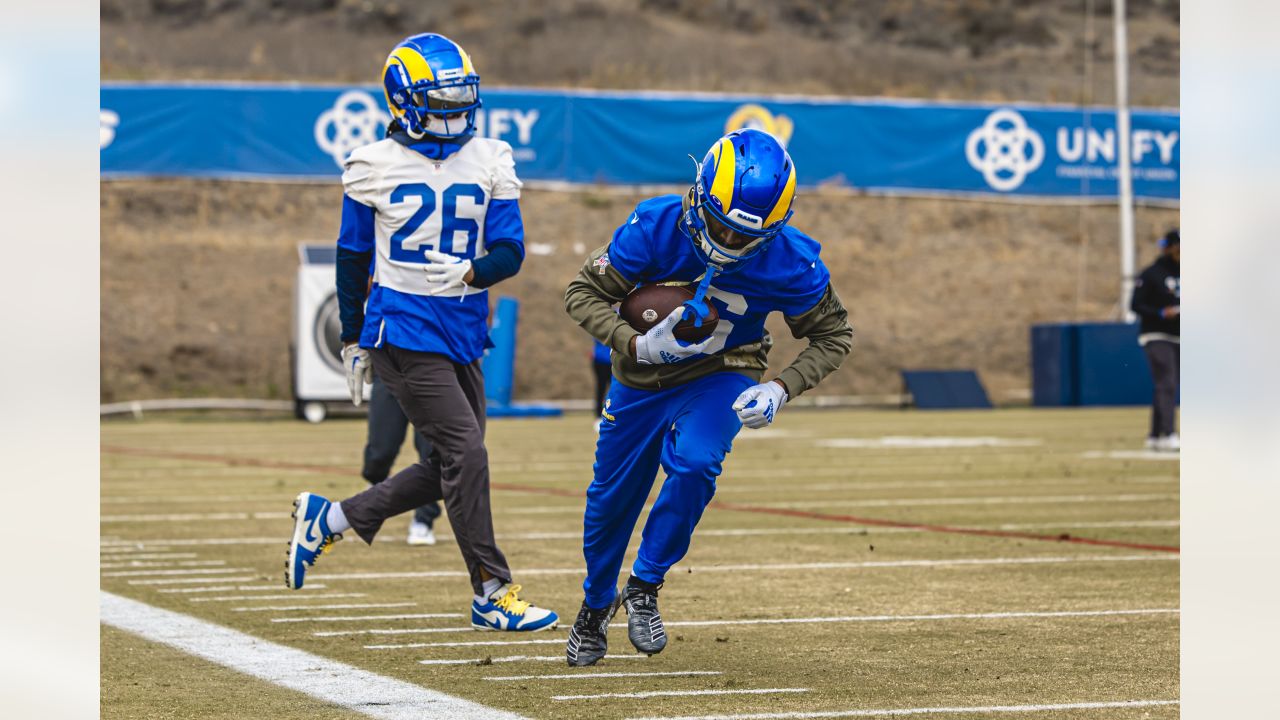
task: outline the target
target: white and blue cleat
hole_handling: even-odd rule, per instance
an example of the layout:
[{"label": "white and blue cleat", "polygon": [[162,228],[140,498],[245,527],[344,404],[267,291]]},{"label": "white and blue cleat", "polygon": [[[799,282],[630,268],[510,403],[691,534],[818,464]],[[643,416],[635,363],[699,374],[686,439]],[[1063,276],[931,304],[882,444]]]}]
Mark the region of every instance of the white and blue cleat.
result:
[{"label": "white and blue cleat", "polygon": [[327,524],[327,514],[332,503],[324,497],[307,492],[302,492],[295,498],[293,516],[295,523],[292,537],[288,543],[285,577],[286,588],[296,590],[303,587],[307,566],[313,566],[319,556],[330,549],[334,543],[342,539],[341,534],[331,532]]},{"label": "white and blue cleat", "polygon": [[553,611],[539,607],[518,598],[518,592],[522,589],[520,585],[507,584],[501,587],[489,596],[483,604],[474,599],[471,610],[472,626],[475,630],[490,631],[514,631],[533,632],[555,628],[558,624],[558,615]]}]

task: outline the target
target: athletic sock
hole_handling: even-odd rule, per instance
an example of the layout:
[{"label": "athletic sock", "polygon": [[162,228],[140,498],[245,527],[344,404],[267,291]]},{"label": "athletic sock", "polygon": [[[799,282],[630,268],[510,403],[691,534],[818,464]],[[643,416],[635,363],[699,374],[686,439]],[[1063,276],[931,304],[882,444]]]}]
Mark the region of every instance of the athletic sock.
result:
[{"label": "athletic sock", "polygon": [[331,533],[341,533],[349,530],[351,526],[344,513],[339,502],[332,502],[328,510],[326,517],[326,523]]},{"label": "athletic sock", "polygon": [[482,589],[486,599],[503,586],[503,581],[497,578],[491,578],[482,582]]}]

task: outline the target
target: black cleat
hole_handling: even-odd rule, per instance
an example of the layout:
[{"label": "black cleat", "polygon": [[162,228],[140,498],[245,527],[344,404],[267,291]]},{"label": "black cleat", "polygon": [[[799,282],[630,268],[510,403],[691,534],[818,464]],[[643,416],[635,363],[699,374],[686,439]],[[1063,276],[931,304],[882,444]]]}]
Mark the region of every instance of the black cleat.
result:
[{"label": "black cleat", "polygon": [[617,599],[606,608],[595,609],[588,607],[584,600],[568,638],[566,652],[568,665],[580,667],[593,665],[605,656],[607,651],[607,628],[619,605]]},{"label": "black cleat", "polygon": [[668,642],[662,619],[658,610],[657,597],[661,584],[650,584],[631,575],[622,594],[622,603],[626,608],[628,616],[628,631],[631,642],[639,652],[649,655],[654,655],[662,651]]}]

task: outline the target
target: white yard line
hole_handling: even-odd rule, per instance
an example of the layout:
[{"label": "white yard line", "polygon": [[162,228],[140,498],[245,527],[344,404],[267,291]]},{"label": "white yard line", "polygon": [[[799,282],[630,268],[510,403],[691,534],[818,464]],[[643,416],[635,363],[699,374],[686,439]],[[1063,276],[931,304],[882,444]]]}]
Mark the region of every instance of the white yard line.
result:
[{"label": "white yard line", "polygon": [[1008,496],[934,498],[927,497],[910,499],[902,498],[853,500],[830,499],[826,500],[777,503],[764,503],[760,507],[797,509],[839,507],[880,507],[925,506],[992,505],[1017,504],[1055,504],[1176,501],[1180,496],[1176,493],[1152,494]]},{"label": "white yard line", "polygon": [[505,676],[488,677],[483,678],[488,681],[518,681],[541,680],[584,680],[598,678],[653,677],[675,677],[721,675],[721,671],[695,671],[643,672],[587,672],[563,674]]},{"label": "white yard line", "polygon": [[322,702],[331,703],[379,720],[523,720],[520,716],[371,672],[271,642],[188,616],[160,609],[106,592],[100,594],[101,623],[132,633],[150,641],[163,644],[269,683],[297,691]]},{"label": "white yard line", "polygon": [[322,599],[345,598],[366,597],[367,593],[326,593],[304,596],[294,593],[277,595],[243,595],[233,596],[188,598],[192,603],[212,602],[251,601],[257,600],[306,599]]},{"label": "white yard line", "polygon": [[[1177,562],[1180,556],[1172,553],[1137,555],[1034,556],[1030,557],[961,558],[944,560],[919,560],[761,564],[705,565],[677,565],[668,572],[725,572],[851,569],[880,569],[926,567],[948,567],[998,565],[1021,565],[1105,562]],[[413,578],[470,577],[465,571],[406,571],[396,572],[327,574],[322,576],[325,581]],[[533,568],[520,570],[520,575],[582,575],[583,569],[579,567],[569,568]]]},{"label": "white yard line", "polygon": [[670,697],[738,695],[789,694],[809,692],[808,688],[759,688],[755,689],[692,690],[648,691],[625,693],[608,693],[585,695],[553,695],[550,699],[558,701],[569,701],[616,698],[637,698]]},{"label": "white yard line", "polygon": [[376,650],[387,649],[421,648],[436,647],[477,647],[500,646],[533,645],[565,645],[566,640],[563,636],[559,638],[528,640],[478,641],[421,643],[399,645],[368,645],[363,648]]},{"label": "white yard line", "polygon": [[176,522],[248,520],[261,520],[268,519],[273,520],[291,518],[291,512],[274,511],[276,512],[237,512],[203,513],[147,514],[101,515],[100,523]]},{"label": "white yard line", "polygon": [[416,606],[415,602],[403,602],[399,603],[342,604],[306,606],[283,606],[249,607],[234,608],[233,612],[292,611],[297,611],[347,609],[378,608],[405,607]]},{"label": "white yard line", "polygon": [[148,553],[126,552],[109,552],[103,551],[100,557],[101,560],[150,560],[169,559],[192,558],[198,557],[198,553],[168,553],[164,552]]},{"label": "white yard line", "polygon": [[1082,453],[1081,457],[1089,459],[1115,459],[1161,461],[1176,461],[1180,459],[1178,453],[1162,452],[1143,450],[1135,450],[1131,451],[1090,451]]},{"label": "white yard line", "polygon": [[[127,577],[150,576],[205,575],[244,572],[252,572],[253,568],[239,567],[241,568],[197,569],[163,570],[120,571],[102,573],[102,577]],[[203,581],[209,582],[209,578]]]},{"label": "white yard line", "polygon": [[[551,656],[528,656],[522,655],[465,659],[428,659],[416,661],[420,664],[427,665],[474,665],[525,662],[556,662],[563,663],[567,661],[564,654]],[[606,655],[603,659],[612,660],[649,660],[648,656],[636,654],[621,654],[619,655]]]},{"label": "white yard line", "polygon": [[417,619],[458,618],[465,616],[460,613],[425,613],[423,614],[376,615],[348,616],[313,617],[301,618],[272,618],[270,622],[277,623],[312,622],[338,622],[380,620]]},{"label": "white yard line", "polygon": [[[209,587],[166,589],[159,590],[160,593],[197,593],[243,591],[279,591],[283,585],[279,583],[268,585],[213,586]],[[308,583],[301,591],[322,589],[328,587],[322,583]]]},{"label": "white yard line", "polygon": [[884,717],[937,714],[975,714],[1024,713],[1081,710],[1118,709],[1179,705],[1179,700],[1133,700],[1129,701],[1085,702],[1050,704],[985,706],[929,707],[882,709],[866,709],[808,712],[794,712],[685,716],[656,716],[634,717],[627,720],[803,720],[823,718],[870,717]]},{"label": "white yard line", "polygon": [[253,576],[238,576],[236,577],[220,577],[212,578],[208,577],[194,578],[176,578],[137,580],[130,580],[127,584],[134,585],[165,585],[178,584],[207,583],[212,581],[225,582],[238,582],[255,580],[260,578]]},{"label": "white yard line", "polygon": [[131,560],[127,562],[116,562],[100,563],[100,569],[133,568],[162,568],[214,566],[226,566],[226,560],[212,560],[172,561],[143,561]]},{"label": "white yard line", "polygon": [[[1079,610],[1000,612],[949,612],[933,615],[840,615],[829,618],[762,618],[750,620],[666,620],[667,628],[697,628],[701,626],[741,625],[817,625],[827,623],[914,623],[931,620],[1013,620],[1033,618],[1045,619],[1056,618],[1103,618],[1114,615],[1177,615],[1180,611],[1175,607],[1144,607],[1144,609],[1126,610]],[[310,634],[318,638],[332,638],[347,635],[422,635],[440,633],[468,633],[475,629],[470,626],[463,628],[380,628],[349,630],[327,630]],[[613,623],[610,628],[626,628],[627,623]],[[286,620],[295,623],[306,618]]]}]

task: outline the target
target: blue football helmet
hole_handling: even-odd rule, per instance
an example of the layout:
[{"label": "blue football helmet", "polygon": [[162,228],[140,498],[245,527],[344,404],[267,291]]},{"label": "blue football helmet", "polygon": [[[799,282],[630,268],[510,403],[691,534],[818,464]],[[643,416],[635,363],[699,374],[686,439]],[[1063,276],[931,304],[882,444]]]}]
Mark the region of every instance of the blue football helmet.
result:
[{"label": "blue football helmet", "polygon": [[460,45],[441,35],[427,33],[409,37],[397,45],[388,56],[383,73],[384,90],[389,108],[396,121],[415,139],[430,137],[442,140],[454,140],[474,134],[476,112],[481,106],[479,95],[480,79],[467,54]]},{"label": "blue football helmet", "polygon": [[792,215],[796,178],[794,164],[786,151],[772,135],[756,129],[743,129],[732,132],[716,142],[697,166],[697,174],[682,221],[702,260],[723,269],[757,254],[784,228]]}]

